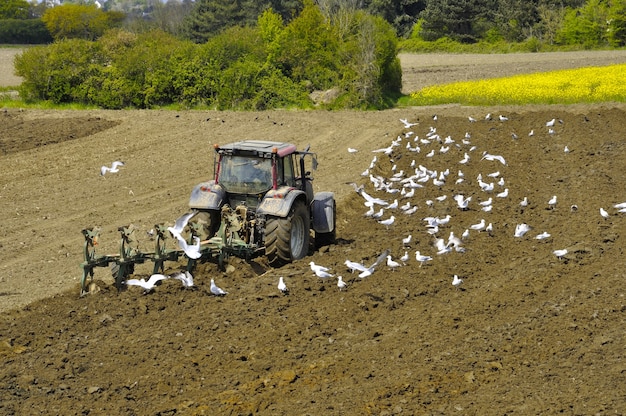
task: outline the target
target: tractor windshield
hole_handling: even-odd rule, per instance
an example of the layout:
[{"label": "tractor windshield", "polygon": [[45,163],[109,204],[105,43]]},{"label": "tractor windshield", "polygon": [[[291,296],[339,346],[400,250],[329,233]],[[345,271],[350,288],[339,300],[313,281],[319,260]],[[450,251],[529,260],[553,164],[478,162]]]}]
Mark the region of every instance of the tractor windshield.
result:
[{"label": "tractor windshield", "polygon": [[267,159],[256,157],[228,155],[224,154],[221,158],[218,182],[223,187],[229,192],[247,194],[252,194],[263,193],[269,190],[272,186],[272,170],[271,159]]}]

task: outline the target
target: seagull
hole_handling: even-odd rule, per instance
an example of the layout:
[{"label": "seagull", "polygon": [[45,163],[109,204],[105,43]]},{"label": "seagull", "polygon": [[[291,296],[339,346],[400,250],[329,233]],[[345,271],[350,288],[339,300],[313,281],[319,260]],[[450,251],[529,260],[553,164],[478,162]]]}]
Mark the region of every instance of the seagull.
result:
[{"label": "seagull", "polygon": [[466,164],[470,159],[470,157],[466,152],[463,159],[458,162],[461,164]]},{"label": "seagull", "polygon": [[398,208],[398,201],[396,198],[393,203],[390,204],[386,207],[389,209],[394,209]]},{"label": "seagull", "polygon": [[600,211],[600,215],[604,218],[607,219],[609,218],[609,214],[608,213],[605,209],[601,207],[599,210]]},{"label": "seagull", "polygon": [[396,268],[401,266],[401,264],[396,261],[393,260],[391,255],[388,255],[387,258],[387,266],[392,269],[393,272]]},{"label": "seagull", "polygon": [[626,202],[622,202],[624,203],[619,203],[614,205],[613,207],[617,209],[621,209],[626,208]]},{"label": "seagull", "polygon": [[497,194],[496,197],[503,198],[509,197],[508,196],[508,188],[505,189],[505,190]]},{"label": "seagull", "polygon": [[403,246],[405,246],[409,245],[412,239],[412,235],[408,235],[408,236],[402,239]]},{"label": "seagull", "polygon": [[210,284],[210,290],[213,295],[218,296],[223,296],[229,293],[227,292],[226,292],[215,284],[214,279],[211,279]]},{"label": "seagull", "polygon": [[363,272],[369,269],[366,266],[361,263],[353,262],[347,259],[344,263],[349,270],[353,273],[355,271]]},{"label": "seagull", "polygon": [[328,272],[329,270],[329,268],[319,265],[315,264],[312,260],[309,264],[312,271],[315,272],[319,270],[320,271]]},{"label": "seagull", "polygon": [[520,203],[519,205],[522,207],[524,207],[528,206],[528,199],[529,198],[525,197],[524,198]]},{"label": "seagull", "polygon": [[370,276],[375,270],[378,265],[383,262],[390,253],[390,249],[386,249],[385,251],[380,254],[372,265],[367,268],[358,275],[360,278],[364,278]]},{"label": "seagull", "polygon": [[454,275],[452,283],[452,285],[458,288],[463,282],[463,279],[460,278],[456,275]]},{"label": "seagull", "polygon": [[492,161],[496,160],[500,162],[504,165],[506,165],[506,161],[505,160],[502,156],[498,155],[492,155],[486,152],[484,152],[481,160],[485,160]]},{"label": "seagull", "polygon": [[116,173],[120,171],[119,170],[118,168],[125,165],[124,162],[120,161],[114,161],[111,167],[103,166],[101,168],[101,176],[103,176],[108,172],[112,173]]},{"label": "seagull", "polygon": [[566,145],[564,148],[564,153],[569,153],[570,151],[569,147]]},{"label": "seagull", "polygon": [[490,235],[493,230],[493,225],[494,224],[490,223],[485,227],[485,231],[489,233]]},{"label": "seagull", "polygon": [[342,276],[338,276],[337,279],[338,277],[337,285],[340,291],[341,291],[347,287],[347,285],[343,280]]},{"label": "seagull", "polygon": [[192,212],[184,214],[175,221],[175,225],[172,227],[168,227],[168,231],[177,239],[181,239],[182,237],[181,235],[184,229],[188,222],[198,211],[192,211]]},{"label": "seagull", "polygon": [[409,256],[408,251],[405,250],[405,254],[401,257],[400,256],[400,261],[402,261],[405,265],[408,260],[409,260]]},{"label": "seagull", "polygon": [[356,149],[348,147],[350,148],[347,149],[349,153],[356,153],[359,151]]},{"label": "seagull", "polygon": [[466,198],[463,197],[465,196],[458,194],[460,195],[456,195],[453,197],[457,204],[459,209],[464,210],[468,209],[469,202],[470,202],[472,197],[470,196]]},{"label": "seagull", "polygon": [[514,236],[515,237],[521,237],[527,232],[530,230],[530,226],[524,223],[516,225]]},{"label": "seagull", "polygon": [[462,246],[462,240],[455,236],[453,232],[451,231],[449,236],[447,245],[450,246],[454,247],[457,252],[465,252],[465,250]]},{"label": "seagull", "polygon": [[432,259],[432,257],[427,255],[421,255],[420,251],[416,251],[415,254],[416,259],[419,263],[420,261],[420,268],[423,263],[433,260]]},{"label": "seagull", "polygon": [[186,240],[182,237],[178,237],[179,246],[189,258],[193,259],[197,259],[201,257],[202,253],[200,250],[201,245],[200,238],[196,236],[193,237],[195,244],[188,244]]},{"label": "seagull", "polygon": [[468,116],[468,119],[470,123],[476,122],[476,119],[471,116]]},{"label": "seagull", "polygon": [[469,228],[473,230],[481,230],[484,228],[485,228],[486,223],[485,219],[481,219],[481,220],[479,223],[471,225],[470,226]]},{"label": "seagull", "polygon": [[548,232],[544,232],[540,234],[538,234],[535,238],[535,239],[540,240],[546,239],[550,237],[551,236]]},{"label": "seagull", "polygon": [[392,215],[391,217],[385,220],[382,220],[378,221],[379,223],[388,227],[394,223],[395,219],[396,218]]},{"label": "seagull", "polygon": [[555,124],[556,120],[554,117],[553,119],[547,122],[546,123],[546,127],[553,127]]},{"label": "seagull", "polygon": [[184,273],[180,272],[171,276],[174,279],[180,280],[184,287],[186,288],[190,288],[194,286],[193,279],[193,277],[189,271],[185,271]]},{"label": "seagull", "polygon": [[487,206],[491,205],[493,201],[492,197],[490,197],[490,198],[484,201],[480,202],[479,201],[479,205],[483,206]]},{"label": "seagull", "polygon": [[287,295],[289,291],[286,285],[282,276],[280,278],[279,276],[279,281],[277,286],[280,291],[284,294]]},{"label": "seagull", "polygon": [[327,271],[318,268],[314,270],[315,275],[320,278],[327,278],[332,277],[334,276]]},{"label": "seagull", "polygon": [[400,119],[400,123],[401,122],[403,123],[405,128],[409,128],[418,124],[419,123],[411,123],[406,119]]},{"label": "seagull", "polygon": [[161,274],[152,274],[147,282],[144,278],[140,279],[129,279],[125,281],[125,284],[128,285],[140,286],[144,289],[144,293],[147,293],[153,290],[157,283],[162,280],[170,278],[168,276]]},{"label": "seagull", "polygon": [[508,118],[508,117],[501,115],[499,115],[499,120],[503,122],[506,121],[510,120]]},{"label": "seagull", "polygon": [[551,207],[554,207],[556,205],[557,201],[557,196],[555,195],[548,201],[548,205]]},{"label": "seagull", "polygon": [[566,249],[563,249],[559,250],[554,250],[553,253],[556,256],[560,259],[568,253],[568,250]]}]

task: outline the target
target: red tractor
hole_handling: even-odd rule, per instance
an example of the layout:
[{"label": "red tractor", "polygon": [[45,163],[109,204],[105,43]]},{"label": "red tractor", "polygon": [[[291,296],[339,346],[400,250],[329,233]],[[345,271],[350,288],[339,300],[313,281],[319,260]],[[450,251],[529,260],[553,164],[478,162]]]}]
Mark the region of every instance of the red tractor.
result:
[{"label": "red tractor", "polygon": [[316,155],[307,149],[299,151],[294,144],[268,141],[246,140],[222,146],[215,145],[214,179],[200,184],[193,189],[189,203],[190,208],[198,211],[194,219],[196,226],[201,228],[210,245],[219,248],[224,255],[236,255],[242,257],[250,257],[263,251],[272,266],[278,267],[304,257],[309,253],[311,230],[314,231],[314,242],[317,247],[333,243],[336,235],[336,207],[333,192],[313,192],[311,172],[306,167],[315,170],[317,166]]}]

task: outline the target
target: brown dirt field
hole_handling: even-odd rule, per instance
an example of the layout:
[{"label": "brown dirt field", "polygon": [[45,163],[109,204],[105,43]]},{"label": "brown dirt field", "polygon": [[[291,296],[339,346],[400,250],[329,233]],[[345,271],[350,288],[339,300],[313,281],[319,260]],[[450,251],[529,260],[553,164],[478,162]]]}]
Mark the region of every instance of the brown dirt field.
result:
[{"label": "brown dirt field", "polygon": [[[0,115],[0,210],[4,230],[0,237],[0,360],[0,415],[51,414],[128,415],[455,414],[471,415],[530,414],[626,414],[624,353],[626,309],[622,260],[626,219],[612,205],[626,201],[625,104],[599,105],[506,107],[488,108],[448,106],[368,112],[271,111],[267,112],[159,111],[95,111],[1,110]],[[196,290],[184,290],[178,281],[167,280],[147,296],[134,286],[118,293],[107,268],[96,269],[95,280],[101,291],[79,298],[83,228],[96,225],[103,229],[99,253],[118,251],[118,226],[132,223],[143,231],[160,222],[171,222],[186,210],[191,187],[209,177],[213,145],[246,138],[286,140],[316,150],[321,167],[314,174],[316,191],[333,190],[338,202],[338,242],[284,268],[270,269],[262,257],[249,262],[232,258],[228,273],[207,261],[194,270]],[[397,196],[375,190],[368,177],[360,176],[376,154],[379,160],[371,174],[391,178],[393,164],[407,176],[413,160],[431,170],[451,170],[443,186],[428,182],[410,198],[398,198],[419,207],[413,215],[387,210],[397,221],[388,229],[363,215],[367,209],[347,182],[363,183],[367,192],[391,201]],[[467,251],[438,255],[422,218],[452,216],[436,236],[459,235],[483,218],[493,226],[493,233],[472,231],[463,244]],[[396,260],[407,250],[411,260],[394,272],[383,266],[363,280],[345,270],[344,260],[370,262],[387,247]],[[338,291],[335,279],[320,280],[308,269],[310,260],[329,267],[350,284],[346,291]],[[442,153],[443,142],[420,143],[420,154],[407,150],[415,135],[424,140],[431,128],[455,141]],[[489,194],[479,189],[476,178],[497,171],[506,183]],[[127,163],[117,175],[99,176],[99,167],[119,158]],[[222,299],[209,295],[210,278],[230,293]],[[453,195],[473,196],[469,211],[458,210]],[[403,139],[389,157],[371,151],[389,146],[399,135]],[[417,250],[435,257],[421,268],[414,258]],[[484,151],[505,157],[507,164],[480,159]],[[522,239],[513,236],[517,223],[533,227]],[[291,293],[283,297],[275,286],[283,275]],[[135,277],[149,276],[151,265],[138,265]],[[483,212],[477,202],[494,199],[492,212]],[[465,280],[459,289],[450,285],[454,274]],[[551,252],[565,248],[570,252],[560,260]],[[533,237],[546,230],[552,237],[540,241]],[[186,264],[169,262],[168,274]],[[401,117],[419,124],[403,129]],[[557,194],[557,206],[549,209],[547,200]],[[410,247],[403,247],[401,239],[412,233]],[[146,238],[139,243],[147,252],[153,243]],[[531,202],[524,210],[518,206],[524,196]],[[550,134],[546,121],[559,119]],[[607,220],[599,215],[601,206],[611,214]],[[508,187],[506,199],[495,195]],[[458,164],[467,151],[470,162]],[[459,169],[466,180],[456,184]],[[468,132],[470,144],[461,142]]]}]

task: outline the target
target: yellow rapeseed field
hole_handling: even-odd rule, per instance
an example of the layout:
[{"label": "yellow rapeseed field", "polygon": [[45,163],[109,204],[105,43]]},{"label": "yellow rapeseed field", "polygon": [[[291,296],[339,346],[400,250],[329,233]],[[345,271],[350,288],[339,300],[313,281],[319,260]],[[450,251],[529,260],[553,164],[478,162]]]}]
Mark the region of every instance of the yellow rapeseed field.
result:
[{"label": "yellow rapeseed field", "polygon": [[626,64],[620,64],[601,67],[588,67],[577,69],[519,75],[510,77],[452,83],[427,87],[411,94],[410,105],[428,105],[454,103],[469,105],[535,104],[561,104],[607,102],[626,102]]}]

